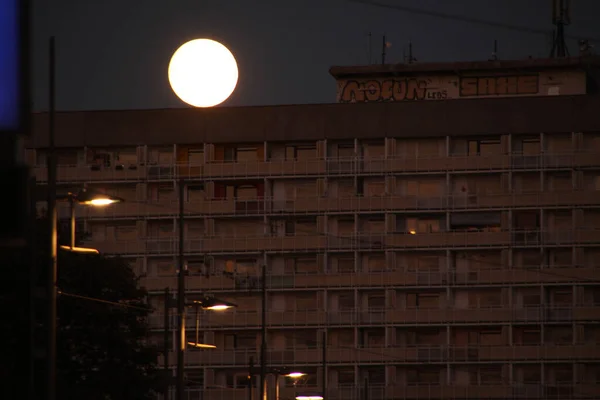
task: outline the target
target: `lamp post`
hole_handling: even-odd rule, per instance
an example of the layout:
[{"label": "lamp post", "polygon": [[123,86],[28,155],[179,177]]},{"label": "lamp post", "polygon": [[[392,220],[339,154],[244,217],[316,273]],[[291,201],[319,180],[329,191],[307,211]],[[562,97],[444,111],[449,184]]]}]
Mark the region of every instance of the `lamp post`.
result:
[{"label": "lamp post", "polygon": [[186,343],[196,348],[215,348],[216,346],[199,343],[199,308],[206,310],[222,311],[236,306],[235,304],[219,300],[212,297],[204,296],[202,299],[193,301],[187,306],[196,306],[196,342],[186,342],[185,331],[186,306],[185,297],[185,271],[184,248],[184,207],[185,181],[182,177],[179,181],[179,204],[178,223],[179,238],[178,261],[177,312],[178,317],[177,354],[176,383],[176,400],[183,400],[184,386],[184,362]]},{"label": "lamp post", "polygon": [[[286,377],[290,378],[294,380],[294,387],[296,384],[298,379],[306,375],[305,373],[301,372],[293,371],[295,372],[290,372],[282,375]],[[280,400],[280,385],[279,376],[281,375],[281,371],[276,371],[275,375],[276,383],[276,400]]]},{"label": "lamp post", "polygon": [[61,198],[69,203],[70,211],[70,242],[69,246],[59,246],[64,250],[75,252],[98,253],[97,249],[92,249],[79,247],[75,247],[76,228],[75,209],[76,204],[98,207],[101,207],[116,203],[124,202],[124,199],[118,197],[104,194],[84,189],[77,193],[68,193],[68,195]]}]

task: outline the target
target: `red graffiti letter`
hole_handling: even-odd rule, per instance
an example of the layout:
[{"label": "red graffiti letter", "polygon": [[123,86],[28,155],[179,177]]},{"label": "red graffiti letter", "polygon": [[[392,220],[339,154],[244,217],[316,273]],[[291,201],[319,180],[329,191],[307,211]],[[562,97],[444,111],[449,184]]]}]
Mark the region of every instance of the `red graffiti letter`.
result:
[{"label": "red graffiti letter", "polygon": [[347,81],[341,93],[340,98],[340,102],[348,103],[351,102],[364,102],[364,91],[360,89],[359,83],[356,81]]}]

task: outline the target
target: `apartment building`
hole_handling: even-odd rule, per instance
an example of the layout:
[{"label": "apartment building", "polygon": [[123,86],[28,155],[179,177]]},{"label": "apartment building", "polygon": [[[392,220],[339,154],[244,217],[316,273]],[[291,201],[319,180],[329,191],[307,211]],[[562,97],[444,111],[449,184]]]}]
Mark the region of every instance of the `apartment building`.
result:
[{"label": "apartment building", "polygon": [[[105,209],[78,208],[78,223],[89,235],[86,246],[130,259],[157,310],[150,321],[154,330],[151,340],[163,346],[163,288],[176,289],[178,240],[178,182],[184,181],[184,246],[187,268],[186,288],[189,299],[208,293],[239,305],[234,311],[200,313],[200,341],[218,346],[211,350],[186,349],[187,399],[247,399],[249,359],[258,364],[261,339],[261,269],[266,267],[268,367],[287,367],[308,374],[295,382],[269,373],[269,399],[279,381],[282,399],[322,390],[325,379],[327,399],[600,399],[600,100],[593,61],[576,59],[526,61],[333,68],[340,104],[233,108],[71,112],[57,114],[58,176],[60,191],[85,185],[125,198],[126,202]],[[35,115],[33,138],[27,155],[40,186],[45,184],[46,114]],[[195,336],[195,313],[188,314],[188,336]],[[173,315],[170,326],[174,347],[176,321]],[[257,380],[254,376],[254,398],[258,397]]]}]

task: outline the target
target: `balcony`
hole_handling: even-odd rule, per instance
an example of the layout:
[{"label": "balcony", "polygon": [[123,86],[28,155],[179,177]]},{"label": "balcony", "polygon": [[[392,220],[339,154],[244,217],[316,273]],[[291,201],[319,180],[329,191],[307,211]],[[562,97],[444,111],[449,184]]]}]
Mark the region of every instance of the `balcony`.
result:
[{"label": "balcony", "polygon": [[[148,179],[148,167],[140,165],[116,165],[109,166],[89,165],[57,165],[57,183],[107,182],[126,181],[142,181]],[[32,172],[38,183],[47,181],[47,168],[44,164],[32,167]]]},{"label": "balcony", "polygon": [[[595,167],[599,165],[597,155],[591,152],[582,152],[544,154],[540,155],[505,154],[489,155],[463,155],[414,157],[394,156],[386,158],[358,158],[360,157],[296,160],[281,160],[234,162],[214,162],[198,164],[179,164],[149,165],[135,164],[127,165],[113,164],[108,166],[96,165],[58,165],[58,182],[76,182],[142,180],[162,181],[176,179],[182,177],[190,179],[214,179],[299,176],[350,175],[356,174],[365,175],[392,173],[482,171],[559,169]],[[46,165],[35,165],[32,169],[38,182],[47,182]]]},{"label": "balcony", "polygon": [[[282,311],[267,311],[267,323],[269,327],[318,327],[327,326],[331,327],[374,326],[379,327],[395,325],[412,325],[427,324],[434,325],[450,323],[487,323],[492,324],[558,322],[566,323],[590,321],[596,321],[600,319],[600,311],[598,307],[575,306],[571,308],[543,307],[515,308],[502,307],[476,308],[390,308],[374,311],[342,310],[334,310],[327,312],[322,310]],[[260,309],[254,310],[237,310],[225,313],[212,313],[208,315],[202,326],[207,329],[220,329],[224,327],[257,328],[261,327],[261,316]],[[149,318],[150,328],[159,330],[163,328],[163,311],[152,314]],[[188,326],[194,326],[194,315],[188,315]]]},{"label": "balcony", "polygon": [[[421,364],[452,363],[503,362],[520,362],[544,360],[567,363],[597,360],[600,355],[600,349],[593,345],[558,345],[518,346],[455,346],[451,345],[421,346],[362,347],[329,345],[327,349],[327,361],[330,366],[353,364],[393,365],[398,363]],[[258,349],[217,349],[202,351],[189,350],[186,356],[186,364],[190,366],[202,366],[223,367],[247,364],[250,357],[259,360]],[[267,365],[284,366],[303,365],[320,366],[322,358],[322,348],[305,348],[268,349],[267,354]],[[175,356],[169,358],[175,366]]]},{"label": "balcony", "polygon": [[[327,393],[324,397],[328,399],[345,400],[362,400],[366,398],[377,400],[384,399],[388,400],[397,399],[440,399],[444,398],[453,399],[496,399],[521,398],[525,397],[513,397],[512,387],[508,385],[470,385],[462,386],[421,384],[417,385],[396,384],[392,385],[370,384],[368,396],[365,395],[364,385],[346,385],[336,387],[328,386]],[[204,390],[205,397],[189,397],[190,400],[202,398],[208,400],[246,400],[249,396],[246,388],[234,389],[212,388]],[[320,393],[321,389],[317,387],[304,387],[298,388],[284,387],[280,393],[282,399],[293,399],[296,394],[305,393]],[[255,397],[258,396],[258,389],[255,389]]]},{"label": "balcony", "polygon": [[[333,198],[318,196],[285,200],[278,200],[271,198],[241,199],[207,199],[184,202],[185,216],[242,216],[296,214],[319,214],[327,212],[357,212],[440,211],[490,209],[506,209],[516,207],[532,207],[595,206],[600,205],[600,191],[578,192],[566,191],[564,192],[547,192],[516,194],[453,195],[433,197],[401,196],[383,196],[365,197],[357,196]],[[115,207],[98,208],[94,207],[86,207],[78,210],[78,217],[91,219],[148,218],[173,217],[178,215],[179,206],[178,201],[174,200],[144,201],[129,200]]]}]

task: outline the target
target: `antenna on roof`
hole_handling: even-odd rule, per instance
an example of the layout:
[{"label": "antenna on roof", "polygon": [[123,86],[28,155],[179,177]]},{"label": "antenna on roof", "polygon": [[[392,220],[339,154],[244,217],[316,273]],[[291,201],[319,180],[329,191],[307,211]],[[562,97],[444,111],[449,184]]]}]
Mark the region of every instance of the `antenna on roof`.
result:
[{"label": "antenna on roof", "polygon": [[413,56],[413,52],[412,41],[409,41],[408,46],[408,56],[405,56],[405,62],[409,64],[411,64],[418,60]]},{"label": "antenna on roof", "polygon": [[553,0],[553,24],[556,25],[556,29],[553,35],[552,50],[551,48],[550,58],[559,57],[567,57],[569,54],[565,41],[564,26],[570,24],[570,0]]},{"label": "antenna on roof", "polygon": [[493,50],[492,55],[489,61],[495,61],[499,58],[497,57],[498,51],[498,45],[497,40],[494,40],[494,46]]},{"label": "antenna on roof", "polygon": [[366,64],[371,65],[372,63],[372,33],[370,32],[368,32],[368,41],[367,45],[368,57],[368,63]]},{"label": "antenna on roof", "polygon": [[385,32],[382,38],[382,65],[386,64],[385,63],[386,53],[387,42],[386,41],[386,37]]}]

